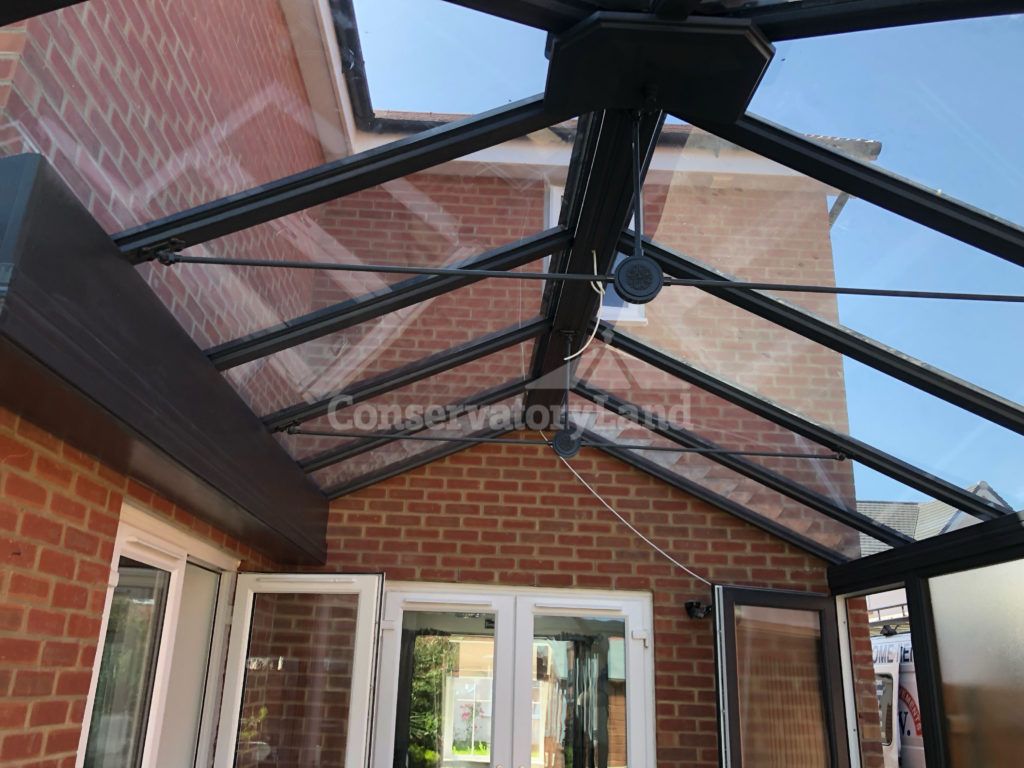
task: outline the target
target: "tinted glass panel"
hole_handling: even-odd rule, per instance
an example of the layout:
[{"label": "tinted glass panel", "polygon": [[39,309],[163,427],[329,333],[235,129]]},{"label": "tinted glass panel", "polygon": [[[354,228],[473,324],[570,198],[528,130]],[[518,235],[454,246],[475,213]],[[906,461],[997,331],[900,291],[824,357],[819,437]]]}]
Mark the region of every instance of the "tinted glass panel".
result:
[{"label": "tinted glass panel", "polygon": [[743,764],[749,766],[823,768],[830,764],[822,674],[821,635],[818,613],[809,611],[738,605],[735,609],[736,669],[739,697],[739,724]]},{"label": "tinted glass panel", "polygon": [[960,768],[982,765],[998,768],[1009,768],[1019,763],[1024,714],[1018,704],[1024,692],[1024,602],[1020,586],[1024,581],[1024,560],[1011,562],[930,579],[929,583],[938,650],[951,765]]}]

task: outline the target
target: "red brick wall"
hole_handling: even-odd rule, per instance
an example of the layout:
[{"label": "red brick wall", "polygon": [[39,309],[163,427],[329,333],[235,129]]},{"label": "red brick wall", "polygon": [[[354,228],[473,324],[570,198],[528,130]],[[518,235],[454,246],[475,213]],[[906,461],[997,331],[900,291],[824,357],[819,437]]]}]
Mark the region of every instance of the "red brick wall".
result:
[{"label": "red brick wall", "polygon": [[[44,154],[102,225],[113,232],[319,165],[325,161],[287,27],[278,0],[92,0],[0,31],[0,156],[30,150]],[[309,300],[309,273],[286,273],[267,281],[266,272],[198,269],[186,266],[174,270],[142,268],[147,279],[201,346],[209,346],[272,324]],[[217,253],[284,258],[303,258],[275,226],[229,237],[208,246]]]},{"label": "red brick wall", "polygon": [[242,558],[242,568],[273,569],[273,562],[132,481],[0,407],[0,713],[0,765],[12,768],[31,765],[73,765],[97,644],[120,508],[126,498]]},{"label": "red brick wall", "polygon": [[[708,588],[674,568],[636,539],[583,488],[550,452],[535,446],[478,446],[333,502],[328,530],[328,571],[385,571],[387,578],[547,587],[651,590],[654,594],[658,757],[660,766],[709,766],[717,764],[717,732],[711,621],[688,620],[682,604],[688,599],[708,599]],[[825,567],[821,561],[622,463],[586,449],[572,463],[616,509],[667,550],[716,582],[826,592]]]}]

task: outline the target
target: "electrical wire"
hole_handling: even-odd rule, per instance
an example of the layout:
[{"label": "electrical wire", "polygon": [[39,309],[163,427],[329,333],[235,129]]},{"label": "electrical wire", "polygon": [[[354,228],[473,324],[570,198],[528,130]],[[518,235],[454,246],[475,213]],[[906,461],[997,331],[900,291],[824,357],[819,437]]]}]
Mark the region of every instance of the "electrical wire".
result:
[{"label": "electrical wire", "polygon": [[[596,321],[590,335],[587,340],[580,349],[564,358],[565,363],[582,355],[593,341],[595,337],[600,324]],[[605,288],[603,284],[593,280],[590,284],[591,288],[597,293],[600,299],[600,303],[603,304],[605,293]],[[592,250],[592,253],[595,277],[598,276],[598,263],[596,250]]]},{"label": "electrical wire", "polygon": [[[648,538],[612,507],[575,469],[563,456],[557,456],[562,462],[577,479],[599,502],[633,533],[655,551],[675,566],[710,587],[715,587],[711,581],[695,572],[675,558]],[[541,437],[547,442],[547,436],[540,430]]]}]

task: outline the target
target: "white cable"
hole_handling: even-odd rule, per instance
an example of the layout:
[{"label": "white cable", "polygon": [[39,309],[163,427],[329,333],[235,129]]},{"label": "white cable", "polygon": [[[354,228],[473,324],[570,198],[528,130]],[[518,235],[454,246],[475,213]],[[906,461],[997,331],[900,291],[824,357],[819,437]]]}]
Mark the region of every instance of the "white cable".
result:
[{"label": "white cable", "polygon": [[[564,457],[557,456],[562,462],[579,481],[597,500],[632,532],[654,550],[678,568],[700,581],[712,587],[714,586],[712,582],[698,574],[677,560],[644,535],[602,498],[600,494],[580,475]],[[541,430],[540,434],[544,440],[548,439]]]},{"label": "white cable", "polygon": [[[585,344],[578,350],[563,359],[566,362],[570,361],[583,354],[595,338],[599,323],[595,320],[594,327]],[[605,290],[604,285],[596,281],[591,281],[589,284],[599,295],[602,305],[604,300]],[[596,250],[592,250],[592,254],[594,263],[594,273],[596,277],[598,272],[597,257]]]}]

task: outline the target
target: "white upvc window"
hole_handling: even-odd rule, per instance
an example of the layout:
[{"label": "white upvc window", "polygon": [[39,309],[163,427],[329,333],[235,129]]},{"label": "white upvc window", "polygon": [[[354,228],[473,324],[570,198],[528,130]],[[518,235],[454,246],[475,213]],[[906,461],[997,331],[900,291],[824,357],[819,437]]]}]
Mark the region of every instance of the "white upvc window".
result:
[{"label": "white upvc window", "polygon": [[[615,290],[611,283],[607,283],[599,314],[599,319],[614,323],[627,323],[642,324],[646,323],[645,305],[632,304],[624,301]],[[550,227],[555,226],[558,222],[564,191],[564,187],[548,184],[546,190],[546,205],[545,226]],[[613,262],[612,271],[628,254],[618,252]],[[545,261],[545,269],[548,264],[549,257]]]},{"label": "white upvc window", "polygon": [[76,764],[80,768],[138,768],[207,766],[215,732],[213,718],[222,667],[228,605],[239,560],[153,516],[126,504],[122,509],[114,549],[98,645]]}]

